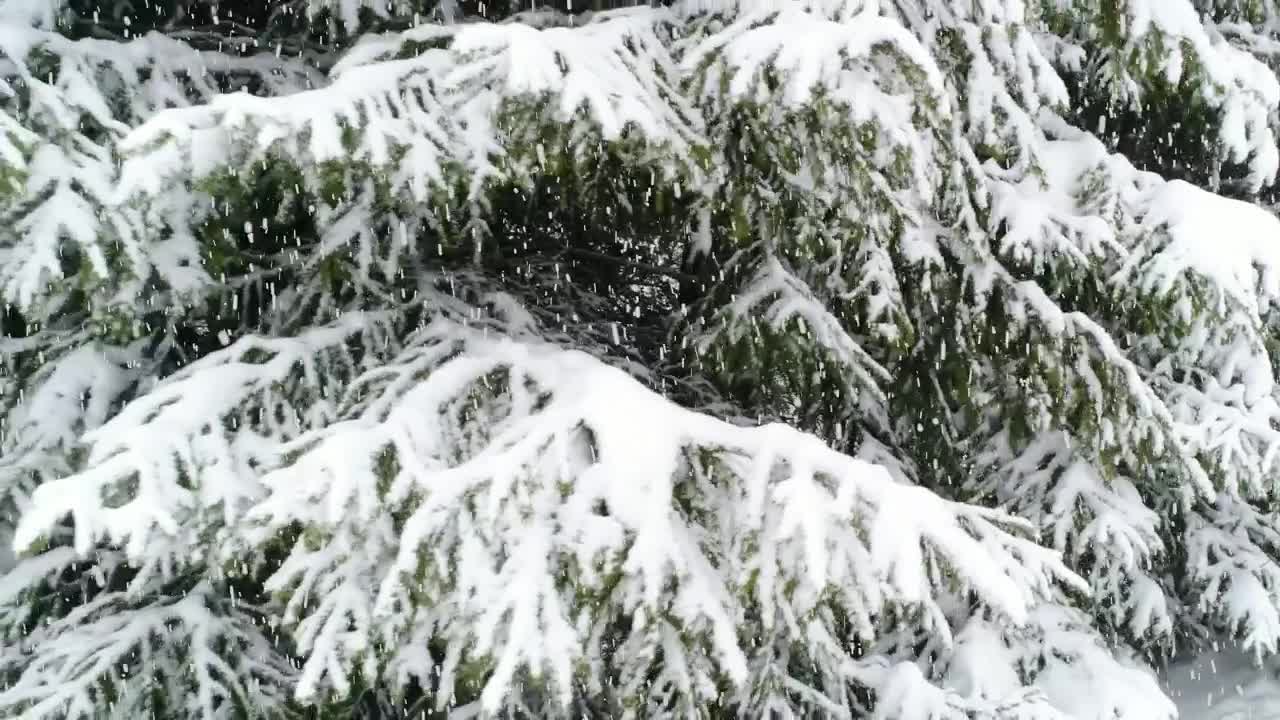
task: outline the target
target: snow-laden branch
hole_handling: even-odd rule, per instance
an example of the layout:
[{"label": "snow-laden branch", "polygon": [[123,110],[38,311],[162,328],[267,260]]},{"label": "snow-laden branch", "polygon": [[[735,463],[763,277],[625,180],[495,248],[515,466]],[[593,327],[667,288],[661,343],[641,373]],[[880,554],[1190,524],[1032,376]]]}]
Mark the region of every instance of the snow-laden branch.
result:
[{"label": "snow-laden branch", "polygon": [[361,354],[353,354],[348,344],[381,345],[389,318],[373,314],[349,314],[330,326],[311,329],[293,338],[244,338],[225,350],[194,362],[127,406],[106,423],[83,434],[90,448],[83,471],[43,483],[32,496],[30,512],[15,536],[15,544],[25,548],[69,515],[75,524],[75,548],[85,554],[99,541],[123,545],[134,559],[146,559],[151,553],[182,555],[199,530],[193,520],[199,512],[216,509],[230,520],[258,493],[254,469],[279,441],[332,419],[334,410],[327,388],[360,367]]},{"label": "snow-laden branch", "polygon": [[[129,592],[103,591],[59,618],[39,618],[38,626],[29,628],[25,637],[0,651],[0,671],[15,672],[16,680],[0,691],[0,707],[11,716],[39,720],[101,718],[104,696],[108,692],[117,711],[136,717],[169,712],[211,720],[237,717],[237,711],[253,708],[258,717],[284,717],[284,702],[297,672],[266,636],[260,616],[203,581],[180,594],[147,592],[158,588],[131,587]],[[48,553],[31,562],[69,559],[66,554]],[[26,568],[22,565],[5,582],[18,583]],[[22,589],[41,593],[40,587]],[[60,589],[42,591],[54,595]]]},{"label": "snow-laden branch", "polygon": [[[1018,624],[1056,582],[1078,583],[1053,554],[1007,531],[1018,523],[1002,513],[949,502],[921,488],[895,482],[884,469],[834,452],[815,438],[778,424],[746,429],[675,406],[596,358],[551,346],[515,341],[440,320],[419,333],[412,348],[352,381],[332,421],[304,417],[305,432],[278,444],[247,426],[223,441],[221,425],[252,393],[263,392],[324,345],[313,340],[247,340],[186,369],[90,435],[95,460],[85,472],[42,486],[18,529],[17,545],[24,546],[70,512],[81,549],[97,538],[123,544],[133,562],[144,562],[186,532],[183,514],[258,497],[243,525],[250,543],[268,543],[297,522],[309,528],[267,586],[290,595],[286,617],[306,658],[297,692],[305,699],[328,687],[346,692],[349,673],[385,652],[396,665],[394,638],[420,631],[447,646],[442,702],[456,663],[481,661],[493,669],[483,692],[484,707],[495,711],[510,701],[517,676],[543,677],[552,696],[568,702],[581,669],[603,663],[600,631],[629,616],[631,629],[616,642],[663,642],[665,662],[710,663],[715,675],[737,685],[746,681],[750,650],[743,643],[744,612],[751,608],[765,628],[783,628],[833,602],[870,639],[890,607],[929,607],[939,587],[965,587],[998,614]],[[268,467],[262,494],[229,482],[254,476],[244,466],[243,438],[257,438],[251,454]],[[436,668],[420,660],[399,670],[426,681]],[[256,351],[271,357],[251,366],[232,359]],[[124,498],[110,508],[103,493],[112,489]]]},{"label": "snow-laden branch", "polygon": [[[140,122],[163,110],[211,100],[229,86],[258,85],[260,92],[283,94],[321,81],[310,68],[266,54],[242,56],[199,50],[156,32],[125,42],[89,39],[73,40],[53,32],[0,22],[0,83],[10,90],[0,114],[0,162],[12,169],[1,176],[7,185],[0,193],[0,299],[25,309],[41,304],[67,272],[88,274],[80,280],[128,284],[128,291],[115,286],[116,300],[135,301],[153,270],[172,290],[188,292],[207,280],[200,268],[199,248],[187,224],[194,211],[188,197],[178,196],[155,202],[172,232],[164,238],[152,227],[161,222],[134,207],[116,203],[117,142]],[[119,282],[128,275],[133,283]]]},{"label": "snow-laden branch", "polygon": [[[220,96],[208,105],[162,114],[136,130],[123,147],[136,151],[123,170],[121,196],[158,193],[166,179],[206,173],[228,160],[227,150],[241,148],[252,162],[268,152],[279,152],[306,165],[334,160],[359,161],[381,168],[396,162],[390,185],[420,201],[447,188],[449,167],[462,166],[474,194],[489,177],[502,172],[499,160],[509,150],[500,141],[500,117],[512,100],[536,101],[550,97],[556,118],[565,123],[583,113],[605,140],[616,140],[629,128],[637,128],[653,141],[670,143],[679,156],[696,136],[696,119],[681,112],[673,61],[661,36],[668,32],[663,12],[624,15],[574,28],[536,29],[521,25],[422,26],[390,37],[365,38],[335,69],[333,83],[320,91],[299,93],[275,100],[238,94]],[[413,44],[440,45],[403,57]],[[358,130],[355,147],[349,147],[344,132]]]}]

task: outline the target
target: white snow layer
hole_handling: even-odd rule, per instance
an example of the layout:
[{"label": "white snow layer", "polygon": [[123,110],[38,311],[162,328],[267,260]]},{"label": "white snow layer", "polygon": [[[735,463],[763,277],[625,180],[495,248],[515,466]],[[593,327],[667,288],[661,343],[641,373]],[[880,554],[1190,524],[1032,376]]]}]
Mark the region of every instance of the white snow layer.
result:
[{"label": "white snow layer", "polygon": [[[999,616],[1028,624],[1026,638],[1012,638],[975,620],[959,633],[949,679],[956,691],[994,701],[1022,685],[1009,670],[1030,658],[1045,663],[1037,685],[1054,709],[1073,717],[1169,718],[1168,702],[1149,700],[1147,671],[1118,666],[1085,625],[1053,605],[1037,605],[1057,581],[1075,582],[1054,554],[1004,531],[1014,521],[998,512],[951,503],[781,425],[745,429],[673,405],[588,355],[482,336],[441,323],[388,363],[359,375],[345,407],[316,403],[300,441],[228,431],[208,418],[234,416],[238,406],[296,409],[274,389],[303,370],[303,387],[369,317],[348,316],[343,323],[289,339],[247,338],[188,367],[81,437],[92,445],[91,467],[41,486],[14,539],[25,548],[71,513],[81,552],[104,542],[157,565],[198,547],[196,521],[215,512],[242,513],[271,531],[297,521],[330,533],[318,547],[299,546],[268,587],[290,596],[287,621],[305,654],[298,696],[350,690],[349,677],[392,617],[406,623],[389,671],[404,677],[428,673],[427,639],[443,639],[454,662],[473,646],[499,661],[483,703],[498,710],[522,668],[544,673],[561,697],[571,694],[575,660],[594,661],[603,651],[594,631],[571,613],[573,598],[552,582],[551,556],[579,559],[587,590],[605,587],[595,561],[615,562],[624,577],[617,603],[638,620],[621,654],[666,642],[670,628],[646,609],[663,606],[709,639],[678,666],[714,691],[707,659],[741,685],[753,668],[735,633],[742,602],[734,592],[752,575],[767,629],[822,645],[831,629],[818,622],[792,629],[827,591],[842,591],[866,637],[889,607],[917,607],[949,641],[937,567],[944,563]],[[880,77],[873,49],[887,43],[919,67],[930,93],[950,92],[928,46],[869,0],[811,14],[789,4],[767,25],[748,15],[678,61],[659,33],[661,13],[622,15],[576,29],[478,26],[457,30],[450,47],[392,60],[400,45],[443,30],[430,28],[363,42],[336,71],[332,85],[280,101],[213,93],[210,103],[159,115],[120,145],[131,154],[121,178],[104,158],[48,146],[29,159],[30,186],[56,200],[23,221],[25,254],[0,255],[0,291],[25,306],[58,270],[55,240],[67,235],[107,272],[95,213],[136,192],[173,198],[171,181],[205,173],[230,157],[279,151],[315,164],[333,159],[389,164],[395,147],[407,152],[390,185],[421,200],[443,184],[450,160],[466,167],[473,188],[497,171],[495,116],[508,98],[554,96],[557,118],[569,123],[585,112],[611,140],[634,128],[679,159],[711,133],[672,88],[725,86],[732,101],[766,99],[762,67],[789,70],[781,98],[788,106],[807,103],[818,90],[850,106],[855,120],[881,125],[891,147],[912,148],[921,195],[929,195],[937,139],[903,121],[916,107],[901,93],[904,78]],[[1031,260],[1064,251],[1084,262],[1115,253],[1135,287],[1167,295],[1195,274],[1249,321],[1280,296],[1280,223],[1257,208],[1137,171],[1089,135],[1035,124],[1000,83],[977,83],[965,103],[943,101],[936,117],[1004,115],[1040,172],[1014,176],[984,167],[995,215],[1009,226],[1001,251]],[[1187,458],[1240,447],[1265,479],[1272,459],[1235,437],[1250,433],[1272,442],[1273,377],[1266,354],[1223,341],[1206,366],[1249,368],[1223,374],[1216,392],[1177,398],[1157,394],[1103,328],[1083,314],[1064,312],[1039,286],[1013,284],[1023,309],[1053,334],[1085,336],[1089,349],[1126,373],[1134,395]],[[1264,111],[1280,102],[1276,80],[1172,10],[1185,4],[1151,0],[1129,3],[1134,37],[1152,28],[1187,40],[1215,82],[1206,84],[1227,117],[1222,140],[1261,183],[1276,175],[1275,145]],[[1240,653],[1219,653],[1175,668],[1166,676],[1183,718],[1215,720],[1280,716],[1279,685]],[[1125,579],[1156,546],[1155,519],[1122,481],[1104,489],[1085,463],[1070,463],[1045,521],[1091,505],[1096,542],[1130,550]],[[874,365],[780,264],[774,262],[741,295],[744,310],[765,292],[783,298],[764,312],[773,322],[799,317],[854,368]],[[915,665],[871,666],[840,657],[831,669],[879,688],[886,717],[935,717],[961,700],[927,696]],[[1275,652],[1275,607],[1251,572],[1204,564],[1202,582],[1216,590],[1225,616]],[[414,619],[400,614],[423,547],[466,558],[465,571]],[[440,426],[440,404],[469,401],[500,374],[516,379],[488,407],[489,433]],[[174,288],[195,285],[171,248],[157,252],[120,231],[141,267],[154,263]],[[83,103],[71,79],[91,76],[68,72],[40,105],[50,127]],[[719,536],[671,511],[676,480],[694,487]],[[1190,549],[1255,547],[1207,523],[1188,543]],[[1092,171],[1105,176],[1109,214],[1085,206],[1076,196]],[[99,491],[136,475],[141,479],[128,502],[106,505]],[[428,490],[401,530],[392,526],[387,508]],[[151,64],[174,48],[152,39],[128,46]],[[57,386],[101,384],[105,372],[56,375]],[[353,22],[364,0],[317,0]],[[1142,627],[1164,627],[1159,602],[1142,602]],[[341,129],[358,117],[363,131],[355,153],[344,144]],[[79,394],[37,395],[29,407],[44,410]],[[247,481],[249,461],[272,468],[262,487]],[[200,488],[190,489],[173,458],[203,475]],[[973,76],[994,78],[999,70],[979,54]],[[1014,58],[1035,49],[991,34]],[[1038,94],[1060,101],[1062,84],[1042,81]],[[56,448],[60,437],[44,429],[33,448]],[[354,210],[329,233],[365,223]],[[659,603],[676,573],[690,581]],[[10,56],[26,40],[0,33]],[[1218,507],[1237,519],[1243,510],[1228,497]],[[251,147],[231,152],[233,138],[248,135]],[[143,92],[133,121],[151,114]],[[717,463],[696,461],[708,449],[721,454]],[[1170,54],[1167,71],[1180,73],[1181,58]],[[759,553],[742,549],[766,532]],[[399,470],[378,465],[391,450]],[[845,22],[854,10],[879,15]],[[465,344],[457,358],[437,352]],[[732,482],[706,482],[714,471]]]}]

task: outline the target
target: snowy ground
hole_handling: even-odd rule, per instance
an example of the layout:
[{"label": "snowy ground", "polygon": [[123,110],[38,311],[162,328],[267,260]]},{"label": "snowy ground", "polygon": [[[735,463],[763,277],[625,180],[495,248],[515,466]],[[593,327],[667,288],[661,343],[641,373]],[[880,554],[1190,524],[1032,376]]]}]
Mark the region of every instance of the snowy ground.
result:
[{"label": "snowy ground", "polygon": [[1171,667],[1164,681],[1169,693],[1178,705],[1181,720],[1280,720],[1280,661],[1272,660],[1261,669],[1254,666],[1252,657],[1232,648],[1206,655]]}]

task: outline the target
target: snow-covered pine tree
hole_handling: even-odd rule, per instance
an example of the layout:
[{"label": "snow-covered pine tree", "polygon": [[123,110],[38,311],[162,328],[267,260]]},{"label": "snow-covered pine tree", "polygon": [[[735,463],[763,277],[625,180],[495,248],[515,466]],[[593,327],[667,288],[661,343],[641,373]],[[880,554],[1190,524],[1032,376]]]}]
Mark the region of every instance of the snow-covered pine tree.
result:
[{"label": "snow-covered pine tree", "polygon": [[16,717],[280,717],[365,711],[532,717],[1162,718],[1175,712],[1150,670],[1172,656],[1235,640],[1262,656],[1280,643],[1280,528],[1272,515],[1280,423],[1274,345],[1280,278],[1280,222],[1252,200],[1276,184],[1276,4],[1201,0],[688,0],[666,7],[517,10],[500,4],[296,0],[271,4],[174,0],[120,4],[0,0],[0,289],[5,303],[0,351],[0,500],[18,558],[0,582],[0,709]]}]

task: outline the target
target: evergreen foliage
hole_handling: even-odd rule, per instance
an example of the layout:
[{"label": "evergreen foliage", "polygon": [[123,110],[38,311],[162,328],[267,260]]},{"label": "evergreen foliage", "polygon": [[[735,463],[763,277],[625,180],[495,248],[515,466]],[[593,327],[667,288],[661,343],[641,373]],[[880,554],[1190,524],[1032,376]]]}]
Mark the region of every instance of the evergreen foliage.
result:
[{"label": "evergreen foliage", "polygon": [[1260,658],[1280,653],[1280,365],[1280,223],[1269,208],[1280,167],[1280,4],[1270,0],[698,0],[631,8],[363,0],[61,2],[0,0],[0,528],[16,553],[0,582],[0,714],[24,718],[559,717],[1172,719],[1177,710],[1152,672],[1174,658],[1231,643]]}]

